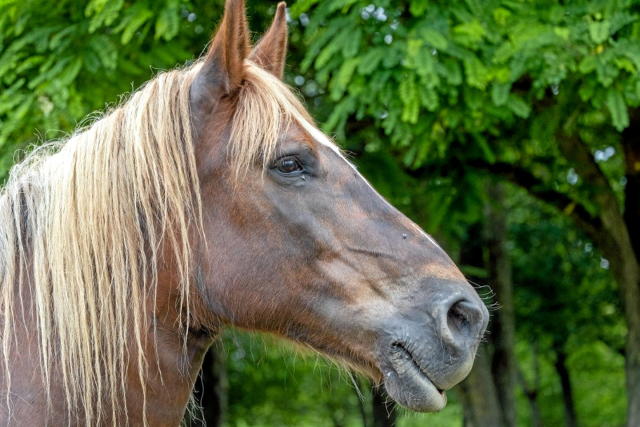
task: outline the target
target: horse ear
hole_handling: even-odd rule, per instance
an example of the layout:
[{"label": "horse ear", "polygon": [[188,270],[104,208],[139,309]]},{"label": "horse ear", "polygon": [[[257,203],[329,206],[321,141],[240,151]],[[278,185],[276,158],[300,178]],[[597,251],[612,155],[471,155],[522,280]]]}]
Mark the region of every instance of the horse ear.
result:
[{"label": "horse ear", "polygon": [[277,7],[276,13],[273,22],[271,26],[252,51],[250,57],[251,60],[263,68],[280,78],[283,77],[287,48],[287,36],[288,30],[286,16],[286,2],[280,2]]},{"label": "horse ear", "polygon": [[244,0],[227,0],[225,4],[224,15],[214,36],[201,68],[194,80],[191,87],[191,101],[197,107],[207,107],[208,111],[215,105],[220,97],[231,93],[241,85],[244,77],[244,61],[248,56],[250,47],[249,34],[245,10]]}]

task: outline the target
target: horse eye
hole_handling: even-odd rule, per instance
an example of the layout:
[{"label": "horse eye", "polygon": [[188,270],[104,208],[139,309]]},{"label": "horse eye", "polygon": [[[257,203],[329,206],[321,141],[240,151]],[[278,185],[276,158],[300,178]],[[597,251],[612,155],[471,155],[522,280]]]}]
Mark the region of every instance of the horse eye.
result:
[{"label": "horse eye", "polygon": [[291,174],[303,171],[303,168],[299,161],[294,157],[288,156],[290,157],[284,157],[278,160],[277,161],[275,167],[277,170],[283,174]]}]

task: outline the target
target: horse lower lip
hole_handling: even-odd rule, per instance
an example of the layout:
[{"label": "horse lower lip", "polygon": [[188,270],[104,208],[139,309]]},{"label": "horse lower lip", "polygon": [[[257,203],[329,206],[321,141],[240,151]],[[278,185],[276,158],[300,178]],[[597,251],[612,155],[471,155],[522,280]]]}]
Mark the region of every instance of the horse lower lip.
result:
[{"label": "horse lower lip", "polygon": [[415,411],[426,412],[440,411],[446,404],[446,394],[434,384],[424,370],[420,368],[411,352],[405,347],[404,343],[395,343],[390,349],[386,356],[387,369],[384,375],[385,387],[389,396],[399,404]]},{"label": "horse lower lip", "polygon": [[442,389],[435,383],[431,379],[424,370],[418,363],[411,352],[401,343],[394,343],[393,348],[395,349],[406,358],[407,362],[411,363],[416,371],[425,379],[429,381],[437,390],[440,394],[444,394],[445,390]]}]

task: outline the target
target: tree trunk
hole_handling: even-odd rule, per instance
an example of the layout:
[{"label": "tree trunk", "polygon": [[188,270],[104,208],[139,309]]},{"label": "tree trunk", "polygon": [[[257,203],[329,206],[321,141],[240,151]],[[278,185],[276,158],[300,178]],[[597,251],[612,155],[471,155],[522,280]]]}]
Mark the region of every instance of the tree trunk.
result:
[{"label": "tree trunk", "polygon": [[389,400],[384,390],[380,387],[372,387],[372,403],[373,423],[373,427],[394,427],[396,424],[396,415],[394,403]]},{"label": "tree trunk", "polygon": [[562,192],[554,190],[549,183],[539,179],[526,168],[507,163],[491,163],[475,162],[474,166],[505,178],[527,190],[532,196],[554,207],[561,213],[570,217],[583,232],[593,240],[605,258],[609,260],[613,275],[618,285],[623,304],[627,331],[625,354],[626,385],[628,402],[627,423],[629,427],[640,427],[640,226],[638,220],[640,214],[640,108],[630,111],[631,125],[622,134],[622,145],[625,155],[625,174],[626,178],[624,212],[608,178],[595,160],[591,149],[579,136],[576,123],[578,112],[568,119],[557,136],[560,151],[587,185],[582,188],[589,191],[590,203],[597,207],[597,215],[593,214],[579,201]]},{"label": "tree trunk", "polygon": [[541,427],[543,426],[538,399],[538,395],[540,388],[540,374],[538,356],[538,348],[537,343],[534,342],[532,348],[533,380],[533,385],[529,384],[521,371],[517,369],[518,376],[521,386],[530,406],[531,414],[531,423],[532,427]]},{"label": "tree trunk", "polygon": [[621,269],[622,271],[617,274],[624,283],[620,283],[621,287],[631,289],[624,292],[626,298],[637,298],[629,303],[625,302],[625,307],[628,330],[628,334],[626,346],[626,363],[628,406],[628,426],[640,426],[640,284],[640,276],[638,263],[640,259],[640,108],[630,111],[630,126],[622,132],[622,143],[625,159],[625,172],[626,184],[625,188],[624,221],[629,234],[632,247],[635,256],[633,260],[629,259],[625,262],[631,265]]},{"label": "tree trunk", "polygon": [[[640,426],[640,288],[640,283],[638,279],[638,264],[633,260],[617,259],[611,262],[612,269],[620,288],[623,301],[627,331],[627,336],[625,350],[625,366],[628,403],[627,414],[627,426],[632,427]],[[615,254],[608,255],[604,252],[608,259],[616,258]]]},{"label": "tree trunk", "polygon": [[[604,229],[589,234],[600,249],[601,253],[609,262],[611,270],[619,288],[620,297],[623,304],[627,332],[625,350],[625,361],[626,387],[628,403],[627,408],[627,426],[632,427],[640,426],[640,266],[631,243],[632,237],[628,234],[629,229],[625,223],[615,218],[615,213],[618,208],[617,204],[605,208],[601,214]],[[631,195],[626,191],[626,197],[636,198],[640,195]]]},{"label": "tree trunk", "polygon": [[633,247],[637,259],[640,259],[640,217],[640,110],[633,110],[631,117],[631,125],[622,132],[622,143],[625,159],[625,176],[626,180],[625,191],[624,219],[630,234]]},{"label": "tree trunk", "polygon": [[[370,418],[371,413],[367,410],[368,406],[365,406],[366,402],[363,395],[362,390],[367,390],[372,388],[372,383],[369,379],[364,379],[354,372],[352,371],[350,375],[354,383],[354,393],[356,394],[358,406],[362,422],[362,427],[371,427]],[[371,409],[373,409],[373,405],[371,405]]]},{"label": "tree trunk", "polygon": [[[483,343],[479,348],[472,370],[467,378],[457,388],[460,394],[464,410],[464,422],[466,427],[482,427],[487,426],[498,427],[507,426],[503,417],[499,397],[494,380],[491,366],[492,354],[487,344]],[[468,237],[460,253],[460,265],[484,267],[484,242],[482,236],[482,224],[477,224],[468,229]],[[489,329],[493,332],[493,318]],[[471,276],[471,280],[481,280]]]},{"label": "tree trunk", "polygon": [[637,250],[639,235],[638,219],[637,214],[640,209],[640,195],[634,187],[638,183],[640,171],[640,150],[638,139],[640,132],[640,118],[637,110],[632,112],[631,126],[622,133],[622,144],[625,154],[625,172],[627,179],[625,193],[624,212],[621,208],[609,180],[595,160],[589,147],[580,138],[565,135],[560,140],[560,149],[568,160],[574,165],[577,172],[590,185],[592,202],[599,208],[597,228],[589,227],[583,228],[599,247],[602,253],[610,262],[611,270],[618,284],[623,304],[627,331],[626,349],[625,356],[628,406],[627,415],[627,425],[633,427],[640,426],[640,266],[638,262]]},{"label": "tree trunk", "polygon": [[523,384],[523,388],[525,396],[529,404],[531,415],[531,423],[532,427],[542,427],[543,424],[542,421],[539,404],[538,403],[538,395],[539,389],[533,387],[529,388]]},{"label": "tree trunk", "polygon": [[554,365],[556,371],[559,377],[563,394],[563,402],[565,418],[565,423],[567,427],[577,427],[578,423],[574,404],[573,391],[570,379],[570,375],[566,363],[566,353],[560,344],[555,346],[556,359]]},{"label": "tree trunk", "polygon": [[500,404],[492,375],[489,352],[486,346],[481,346],[478,350],[478,354],[475,361],[473,369],[467,378],[457,387],[462,401],[464,410],[466,427],[483,427],[487,426],[496,427],[507,427],[502,415]]},{"label": "tree trunk", "polygon": [[507,247],[507,241],[508,227],[503,188],[503,184],[492,180],[488,186],[488,194],[490,202],[487,207],[486,218],[486,238],[488,250],[488,280],[495,293],[495,298],[500,308],[494,315],[490,337],[494,348],[492,360],[492,372],[504,421],[508,425],[513,427],[516,423],[516,412],[515,391],[517,378],[516,363],[514,350],[515,342],[515,320],[510,258]]},{"label": "tree trunk", "polygon": [[202,411],[201,416],[203,420],[195,419],[190,420],[190,425],[194,427],[217,427],[222,426],[226,407],[227,385],[223,353],[218,345],[214,345],[208,351],[203,362],[203,366],[199,383],[197,382],[194,394],[197,403],[201,405]]}]

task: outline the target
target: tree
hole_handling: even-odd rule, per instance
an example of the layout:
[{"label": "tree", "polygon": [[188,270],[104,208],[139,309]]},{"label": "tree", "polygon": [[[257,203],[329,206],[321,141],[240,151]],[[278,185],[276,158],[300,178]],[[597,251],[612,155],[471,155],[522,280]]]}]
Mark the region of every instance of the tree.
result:
[{"label": "tree", "polygon": [[310,17],[304,29],[307,51],[303,67],[327,93],[329,102],[336,103],[325,121],[325,128],[343,138],[345,131],[360,127],[373,128],[389,142],[373,142],[366,148],[391,150],[413,174],[431,173],[434,167],[457,164],[498,175],[518,185],[572,219],[597,246],[608,261],[619,287],[628,329],[626,349],[628,412],[628,425],[640,425],[640,275],[638,243],[639,183],[638,107],[640,103],[640,25],[638,4],[629,0],[611,1],[584,0],[563,4],[545,0],[537,3],[500,1],[431,3],[420,1],[380,2],[301,0],[292,7],[292,15]]},{"label": "tree", "polygon": [[394,405],[386,395],[378,386],[372,389],[372,411],[373,427],[394,427],[396,424],[396,415]]},{"label": "tree", "polygon": [[[631,401],[628,424],[634,423],[636,369],[634,323],[640,203],[640,155],[638,149],[639,6],[630,1],[578,0],[565,5],[554,2],[472,1],[428,2],[420,0],[291,0],[291,34],[287,81],[298,88],[316,117],[353,156],[360,170],[390,201],[436,237],[451,254],[461,253],[465,272],[481,283],[497,284],[490,262],[505,246],[513,267],[517,368],[538,424],[556,425],[573,417],[582,423],[619,420],[620,353],[627,355]],[[152,76],[155,70],[174,67],[196,58],[205,46],[221,12],[223,0],[60,1],[54,6],[41,0],[21,2],[0,0],[0,181],[5,175],[17,149],[39,140],[61,137],[91,111],[100,110]],[[220,354],[226,354],[229,407],[224,419],[230,424],[309,424],[360,425],[374,422],[374,408],[383,415],[383,393],[374,398],[362,380],[357,394],[348,375],[279,350],[279,345],[257,343],[243,334],[226,334]],[[462,395],[468,422],[475,407],[487,410],[477,425],[498,425],[508,388],[497,378],[501,372],[512,385],[513,371],[493,368],[495,347],[484,345],[469,383],[476,380],[475,393]],[[489,252],[488,219],[483,210],[491,201],[486,185],[498,178],[516,185],[502,185],[505,203],[494,204],[492,217],[508,216],[508,230]],[[456,393],[449,393],[450,402],[444,413],[405,417],[401,409],[393,412],[401,425],[458,424],[464,412]],[[265,28],[274,11],[275,2],[247,1],[253,28]],[[209,362],[203,379],[205,414],[221,401],[205,402],[213,395],[208,384],[219,382]],[[590,368],[596,367],[614,380],[595,395]],[[625,350],[619,310],[625,301],[630,334]],[[623,291],[616,301],[609,282],[612,271]],[[492,325],[489,345],[501,333]],[[519,411],[516,422],[527,421],[527,411]],[[496,289],[502,307],[509,297]],[[535,203],[516,187],[545,203]],[[504,308],[493,317],[510,317]],[[476,244],[476,253],[464,254]]]},{"label": "tree", "polygon": [[194,392],[194,405],[199,406],[187,412],[187,419],[191,414],[189,426],[194,427],[198,426],[219,427],[224,424],[225,413],[227,412],[227,405],[228,385],[226,379],[225,359],[223,350],[217,342],[213,347],[208,350],[204,360],[200,377],[196,384]]},{"label": "tree", "polygon": [[[186,0],[139,0],[134,2],[121,0],[59,1],[52,8],[50,1],[36,0],[25,3],[11,0],[0,2],[0,181],[14,160],[14,152],[30,143],[61,138],[76,127],[88,114],[118,102],[122,96],[152,77],[156,71],[175,67],[197,58],[209,42],[211,33],[222,12],[224,1]],[[275,4],[263,2],[249,7],[256,28],[265,28],[275,9]]]},{"label": "tree", "polygon": [[[598,342],[605,343],[614,355],[624,351],[623,318],[620,313],[621,309],[611,278],[611,274],[599,253],[582,233],[565,218],[555,215],[539,203],[527,203],[523,196],[515,194],[510,202],[517,208],[512,209],[512,224],[511,228],[513,265],[516,298],[526,304],[515,304],[519,335],[537,354],[542,349],[551,368],[556,374],[555,382],[560,386],[565,425],[572,426],[578,425],[580,420],[578,408],[582,408],[582,419],[595,425],[605,422],[615,423],[608,414],[600,420],[593,420],[594,414],[585,410],[583,402],[576,402],[572,376],[577,370],[569,364],[571,356],[583,348]],[[529,383],[539,383],[539,378],[534,377]]]},{"label": "tree", "polygon": [[460,257],[464,269],[472,272],[468,277],[475,283],[487,282],[492,284],[494,290],[491,294],[491,301],[500,307],[492,316],[492,323],[487,341],[480,349],[473,368],[469,376],[462,385],[462,393],[465,404],[465,426],[511,426],[516,424],[516,411],[515,396],[516,386],[515,329],[513,297],[511,277],[511,267],[507,245],[508,226],[504,192],[500,183],[489,181],[486,186],[484,215],[477,222],[469,227],[465,244]]}]

